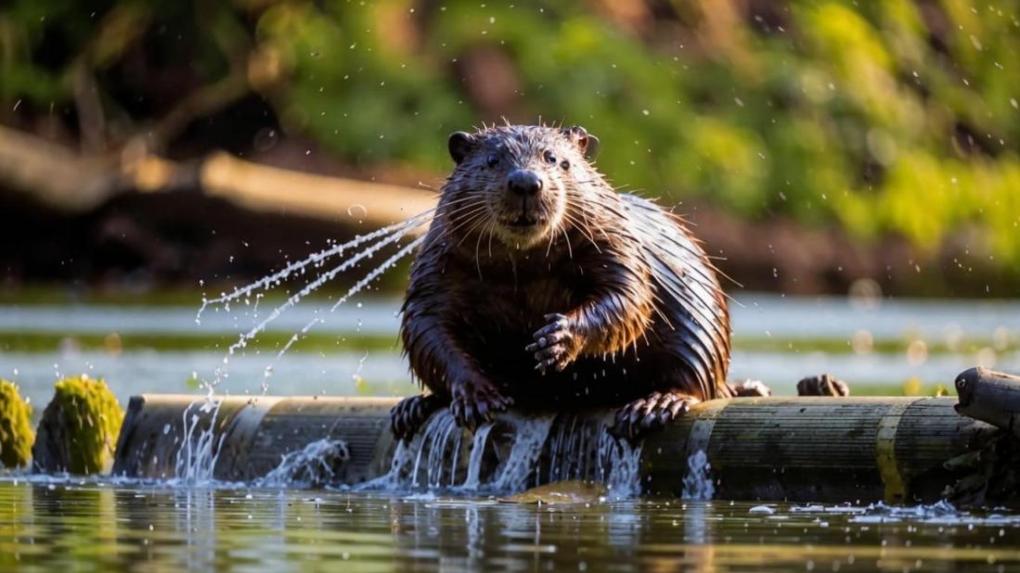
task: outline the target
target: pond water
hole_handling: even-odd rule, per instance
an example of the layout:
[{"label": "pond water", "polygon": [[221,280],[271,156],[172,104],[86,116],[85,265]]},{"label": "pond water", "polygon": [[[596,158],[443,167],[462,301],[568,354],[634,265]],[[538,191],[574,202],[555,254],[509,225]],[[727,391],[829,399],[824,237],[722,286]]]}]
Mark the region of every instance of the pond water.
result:
[{"label": "pond water", "polygon": [[[740,295],[731,303],[735,343],[730,377],[761,379],[781,395],[793,393],[797,379],[829,371],[849,381],[861,393],[931,393],[938,384],[951,389],[954,376],[976,363],[1005,370],[1020,370],[1020,303],[988,301],[913,301],[909,300],[855,301],[846,298]],[[196,380],[210,380],[237,334],[266,316],[273,305],[263,300],[261,310],[241,305],[230,312],[207,311],[198,325],[195,321],[196,306],[24,305],[0,306],[0,376],[16,381],[35,404],[46,404],[57,376],[83,373],[105,378],[122,401],[139,392],[197,392]],[[230,360],[228,374],[217,390],[226,393],[261,393],[264,379],[271,394],[339,394],[402,395],[415,392],[397,344],[398,300],[369,299],[344,306],[330,315],[322,311],[329,303],[312,300],[285,313],[262,336]],[[326,320],[278,360],[277,351],[292,334],[317,316]]]},{"label": "pond water", "polygon": [[[495,498],[447,497],[433,493],[351,493],[346,491],[254,488],[241,484],[174,485],[163,483],[14,474],[0,475],[0,568],[161,569],[300,570],[341,567],[345,571],[490,569],[560,571],[660,569],[706,571],[1007,571],[1020,566],[1020,516],[1010,512],[967,512],[942,504],[918,507],[836,506],[593,498],[586,503],[539,505],[503,502]],[[930,393],[940,384],[950,387],[956,373],[977,363],[1020,371],[1020,303],[886,300],[865,304],[845,299],[749,295],[737,297],[732,307],[735,338],[732,377],[763,379],[779,393],[791,393],[799,377],[830,370],[851,382],[859,393]],[[35,304],[0,306],[0,376],[16,380],[39,411],[48,400],[56,377],[84,372],[106,379],[122,402],[139,392],[198,392],[197,381],[211,379],[236,335],[261,318],[251,308],[208,314],[196,325],[194,307]],[[396,342],[398,301],[372,299],[340,309],[282,359],[276,353],[292,333],[318,315],[314,300],[283,315],[259,342],[233,357],[218,391],[226,393],[269,393],[399,395],[414,392]]]},{"label": "pond water", "polygon": [[446,498],[432,495],[384,496],[328,491],[271,490],[236,487],[175,489],[156,484],[85,482],[37,478],[33,481],[0,479],[0,568],[96,570],[126,569],[145,570],[218,569],[236,571],[299,571],[325,569],[346,571],[435,570],[585,571],[680,570],[715,572],[742,571],[1011,571],[1020,565],[1020,518],[1000,513],[962,513],[942,504],[904,509],[882,506],[836,506],[654,500],[595,500],[582,504],[546,505],[504,503],[494,499]]}]

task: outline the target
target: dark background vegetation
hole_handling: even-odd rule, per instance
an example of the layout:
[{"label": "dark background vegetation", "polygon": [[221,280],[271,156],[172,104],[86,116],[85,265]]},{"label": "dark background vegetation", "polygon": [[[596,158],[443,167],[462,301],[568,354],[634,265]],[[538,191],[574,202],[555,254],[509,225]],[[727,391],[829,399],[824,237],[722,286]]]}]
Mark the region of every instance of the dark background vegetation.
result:
[{"label": "dark background vegetation", "polygon": [[[1012,296],[1020,294],[1020,18],[1017,1],[969,2],[960,0],[786,1],[749,0],[419,1],[151,1],[9,0],[0,7],[0,125],[74,149],[80,156],[121,160],[150,155],[187,163],[221,150],[267,165],[437,189],[450,166],[445,143],[448,132],[491,121],[580,123],[602,138],[599,165],[620,187],[681,206],[724,269],[747,288],[799,292],[844,292],[859,279],[873,279],[890,294]],[[91,209],[69,212],[43,204],[6,181],[0,168],[0,271],[9,290],[44,283],[151,289],[248,278],[356,229],[348,224],[250,212],[199,193],[118,194]]]}]

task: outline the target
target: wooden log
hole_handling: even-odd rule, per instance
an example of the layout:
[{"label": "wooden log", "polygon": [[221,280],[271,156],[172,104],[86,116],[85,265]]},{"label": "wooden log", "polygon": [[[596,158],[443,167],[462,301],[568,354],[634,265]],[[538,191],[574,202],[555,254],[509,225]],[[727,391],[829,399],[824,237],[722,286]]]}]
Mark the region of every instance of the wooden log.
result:
[{"label": "wooden log", "polygon": [[0,185],[32,196],[42,204],[71,212],[81,212],[93,209],[110,197],[116,189],[116,170],[112,168],[109,158],[101,157],[84,158],[66,147],[11,128],[0,126]]},{"label": "wooden log", "polygon": [[[693,455],[704,451],[710,466],[706,475],[716,498],[809,501],[933,501],[957,478],[943,463],[983,447],[993,427],[955,414],[953,398],[854,398],[766,398],[719,400],[702,403],[675,424],[644,439],[637,479],[646,494],[682,496]],[[225,480],[252,480],[267,474],[286,456],[321,438],[345,441],[351,456],[336,480],[355,484],[386,473],[395,444],[388,429],[388,413],[396,399],[312,397],[308,398],[225,397],[215,423],[220,452],[210,476]],[[114,473],[137,477],[172,477],[186,435],[185,420],[196,415],[199,427],[209,425],[193,396],[142,395],[132,399],[117,450]],[[606,421],[608,412],[602,409],[574,417],[560,416],[553,424],[569,419],[572,428]],[[546,459],[551,444],[542,445]]]},{"label": "wooden log", "polygon": [[0,126],[0,185],[31,196],[43,205],[63,211],[77,213],[91,211],[118,194],[129,192],[168,192],[197,189],[211,196],[221,197],[248,209],[313,217],[330,221],[364,222],[371,226],[382,226],[403,220],[435,206],[438,195],[425,190],[305,173],[245,161],[224,153],[216,153],[193,163],[177,163],[145,152],[102,155],[81,155],[65,147],[17,130]]},{"label": "wooden log", "polygon": [[993,371],[979,366],[965,371],[956,378],[955,383],[959,399],[956,411],[962,415],[989,423],[1000,428],[1011,432],[1020,438],[1020,377]]},{"label": "wooden log", "polygon": [[279,464],[284,455],[300,450],[310,443],[322,439],[336,439],[346,442],[350,457],[337,479],[345,483],[357,483],[384,473],[393,442],[388,429],[388,412],[395,403],[395,399],[351,397],[305,397],[295,398],[238,396],[218,398],[215,408],[204,398],[187,395],[147,395],[131,397],[119,440],[112,474],[151,478],[196,477],[179,474],[179,465],[194,466],[183,459],[189,455],[186,444],[195,442],[198,435],[212,426],[216,460],[197,460],[197,465],[207,465],[210,472],[206,477],[227,481],[247,481],[265,476]]},{"label": "wooden log", "polygon": [[356,222],[365,221],[374,226],[382,226],[405,220],[435,206],[439,195],[425,190],[304,173],[248,162],[224,153],[218,153],[207,158],[202,165],[199,179],[202,188],[207,195],[221,197],[251,210],[285,213],[335,221],[344,220]]},{"label": "wooden log", "polygon": [[647,437],[644,448],[643,473],[649,491],[665,494],[680,494],[678,477],[686,475],[689,458],[699,450],[706,452],[717,495],[732,499],[820,501],[923,501],[939,499],[944,488],[955,480],[953,474],[942,466],[944,462],[962,453],[980,447],[988,433],[988,425],[956,415],[951,398],[848,397],[844,398],[762,398],[712,401],[704,403],[667,431]]}]

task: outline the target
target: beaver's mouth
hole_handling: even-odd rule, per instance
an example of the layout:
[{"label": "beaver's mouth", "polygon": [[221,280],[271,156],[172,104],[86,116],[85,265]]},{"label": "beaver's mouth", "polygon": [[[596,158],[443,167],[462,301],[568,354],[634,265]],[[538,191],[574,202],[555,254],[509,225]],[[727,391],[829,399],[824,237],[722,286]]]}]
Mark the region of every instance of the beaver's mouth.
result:
[{"label": "beaver's mouth", "polygon": [[542,222],[541,218],[529,215],[522,214],[515,219],[507,222],[508,226],[516,228],[527,228],[532,227]]},{"label": "beaver's mouth", "polygon": [[493,220],[497,228],[497,233],[501,235],[507,244],[518,247],[525,246],[529,247],[535,242],[547,235],[557,220],[555,211],[538,200],[530,199],[519,202],[507,200],[495,206]]},{"label": "beaver's mouth", "polygon": [[541,208],[535,208],[538,206],[528,206],[525,201],[520,207],[520,209],[513,218],[507,217],[504,220],[505,225],[514,229],[527,230],[545,224],[546,220]]}]

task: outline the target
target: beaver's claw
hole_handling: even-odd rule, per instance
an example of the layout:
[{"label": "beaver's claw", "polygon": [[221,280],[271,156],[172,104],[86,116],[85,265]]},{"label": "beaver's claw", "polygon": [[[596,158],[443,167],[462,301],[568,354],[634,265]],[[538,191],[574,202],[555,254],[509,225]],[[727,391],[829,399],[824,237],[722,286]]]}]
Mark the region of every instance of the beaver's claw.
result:
[{"label": "beaver's claw", "polygon": [[699,402],[697,398],[670,392],[654,392],[648,396],[634,401],[621,408],[617,411],[615,423],[609,430],[613,435],[635,441],[649,431],[655,430],[663,427],[670,422],[689,411],[690,407]]},{"label": "beaver's claw", "polygon": [[561,314],[546,314],[545,319],[551,321],[533,334],[535,342],[525,347],[526,352],[532,353],[537,362],[536,369],[544,373],[550,368],[561,372],[576,358],[580,348],[580,338],[571,330],[568,317]]},{"label": "beaver's claw", "polygon": [[398,440],[410,440],[418,430],[429,418],[434,412],[443,407],[444,401],[436,395],[431,394],[408,397],[402,400],[390,410],[392,432]]},{"label": "beaver's claw", "polygon": [[492,422],[492,414],[504,411],[513,404],[513,400],[509,397],[504,396],[490,383],[475,382],[470,384],[459,384],[453,390],[453,399],[450,405],[451,412],[458,426],[472,430],[485,423]]}]

